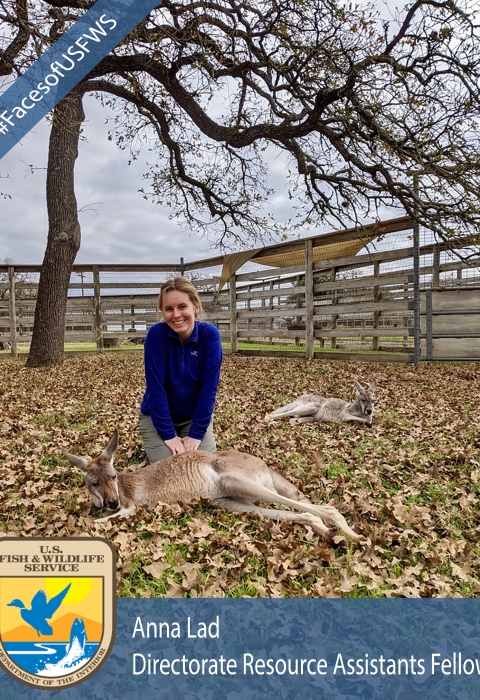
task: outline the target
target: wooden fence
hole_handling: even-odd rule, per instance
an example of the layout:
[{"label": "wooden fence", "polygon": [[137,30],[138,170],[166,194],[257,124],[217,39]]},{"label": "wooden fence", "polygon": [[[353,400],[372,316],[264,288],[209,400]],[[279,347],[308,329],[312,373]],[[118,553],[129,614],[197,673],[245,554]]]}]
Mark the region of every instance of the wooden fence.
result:
[{"label": "wooden fence", "polygon": [[[406,246],[384,251],[337,257],[331,254],[333,244],[355,239],[351,231],[315,237],[264,249],[230,277],[222,290],[218,293],[223,257],[177,265],[78,265],[74,267],[69,291],[65,332],[65,344],[94,343],[98,352],[113,345],[131,346],[142,342],[149,327],[159,320],[156,308],[159,287],[164,280],[181,273],[190,277],[199,290],[207,319],[218,327],[223,341],[229,350],[262,354],[285,351],[308,358],[323,356],[346,359],[411,361],[413,348],[413,247]],[[40,266],[0,266],[0,340],[4,349],[15,355],[19,351],[27,351],[32,332]],[[472,260],[468,265],[447,252],[453,247],[435,243],[420,247],[420,276],[424,287],[439,289],[455,280],[455,288],[467,288],[478,280],[472,272]],[[385,223],[386,230],[410,232],[412,222],[405,218]],[[283,255],[281,267],[266,267],[261,260],[278,258]],[[322,259],[322,245],[330,257]],[[292,259],[300,260],[300,264],[288,265]]]}]

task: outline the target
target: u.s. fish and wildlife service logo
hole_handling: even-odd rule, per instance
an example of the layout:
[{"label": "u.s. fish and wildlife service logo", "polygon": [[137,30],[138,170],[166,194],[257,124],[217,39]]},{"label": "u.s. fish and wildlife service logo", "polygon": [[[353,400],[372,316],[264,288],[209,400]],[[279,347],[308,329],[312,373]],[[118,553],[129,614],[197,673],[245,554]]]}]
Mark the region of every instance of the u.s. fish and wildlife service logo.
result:
[{"label": "u.s. fish and wildlife service logo", "polygon": [[99,669],[107,658],[115,639],[115,569],[115,550],[109,542],[101,538],[0,538],[0,666],[10,675],[29,686],[51,690],[72,686],[85,680]]}]

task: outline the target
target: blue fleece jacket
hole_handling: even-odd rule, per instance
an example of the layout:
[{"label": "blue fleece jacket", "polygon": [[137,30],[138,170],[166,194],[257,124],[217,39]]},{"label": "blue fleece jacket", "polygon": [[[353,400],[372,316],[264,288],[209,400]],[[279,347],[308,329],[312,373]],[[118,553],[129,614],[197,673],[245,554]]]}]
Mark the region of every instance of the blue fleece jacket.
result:
[{"label": "blue fleece jacket", "polygon": [[220,375],[222,352],[220,336],[216,327],[206,322],[195,321],[194,331],[184,345],[177,334],[164,322],[157,323],[148,330],[144,346],[144,357],[146,389],[141,406],[141,412],[151,416],[153,424],[163,441],[173,439],[176,435],[173,423],[193,421],[189,431],[189,436],[199,440],[203,439],[212,417]]}]

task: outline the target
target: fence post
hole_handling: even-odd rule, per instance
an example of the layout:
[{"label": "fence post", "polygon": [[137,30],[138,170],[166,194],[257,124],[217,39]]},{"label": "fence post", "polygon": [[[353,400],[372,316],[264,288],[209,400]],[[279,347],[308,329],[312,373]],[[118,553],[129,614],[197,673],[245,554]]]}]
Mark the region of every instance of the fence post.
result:
[{"label": "fence post", "polygon": [[305,243],[305,310],[306,314],[305,319],[305,324],[306,358],[311,360],[314,356],[314,307],[313,303],[314,297],[314,285],[313,262],[313,241],[308,239]]},{"label": "fence post", "polygon": [[230,301],[230,330],[231,352],[238,352],[237,323],[236,296],[236,277],[234,273],[229,279]]},{"label": "fence post", "polygon": [[[378,284],[374,284],[373,289],[373,299],[374,303],[378,303],[380,300],[380,289]],[[374,331],[378,329],[378,323],[380,315],[379,311],[373,311],[373,317],[372,326]],[[379,347],[379,337],[374,335],[372,338],[372,351],[378,351]],[[380,269],[380,264],[377,260],[374,264],[374,278],[378,278]]]},{"label": "fence post", "polygon": [[[274,307],[274,298],[273,294],[269,297],[269,303],[268,307],[270,311],[273,311]],[[269,331],[273,331],[273,315],[270,315],[268,326]],[[272,291],[273,293],[274,288],[274,282],[272,279],[269,284],[270,291]],[[270,343],[272,341],[272,337],[270,334],[269,339]]]},{"label": "fence post", "polygon": [[[413,302],[414,324],[413,328],[414,332],[414,364],[417,365],[420,361],[421,350],[420,343],[421,326],[420,321],[420,229],[418,220],[416,218],[413,223]],[[415,196],[417,199],[419,190],[418,183],[418,175],[414,174],[414,190]]]},{"label": "fence post", "polygon": [[[302,307],[302,295],[297,293],[296,298],[296,306],[298,310]],[[302,276],[298,274],[296,281],[297,287],[300,287],[302,282]],[[300,336],[296,336],[294,339],[296,347],[299,346],[301,342]],[[295,319],[295,324],[300,325],[302,320],[302,316],[296,316]]]},{"label": "fence post", "polygon": [[[338,301],[338,289],[333,289],[332,292],[332,306],[337,305]],[[338,314],[332,314],[331,319],[332,329],[336,329],[337,327]],[[331,270],[331,281],[336,283],[336,269],[334,266]],[[332,336],[331,341],[331,349],[337,348],[337,338]]]},{"label": "fence post", "polygon": [[101,353],[104,351],[102,317],[101,304],[101,297],[100,280],[99,269],[97,265],[93,265],[93,272],[94,296],[94,305],[95,323],[94,330],[97,352]]},{"label": "fence post", "polygon": [[425,296],[426,308],[426,354],[427,360],[433,360],[433,339],[432,334],[433,330],[432,317],[433,306],[432,301],[432,288],[426,290]]},{"label": "fence post", "polygon": [[14,266],[9,266],[8,270],[9,288],[9,305],[10,327],[10,336],[11,354],[13,357],[17,357],[17,330],[16,305],[15,282]]},{"label": "fence post", "polygon": [[432,281],[432,285],[431,285],[433,289],[438,289],[440,285],[440,247],[438,244],[433,246],[433,262]]}]

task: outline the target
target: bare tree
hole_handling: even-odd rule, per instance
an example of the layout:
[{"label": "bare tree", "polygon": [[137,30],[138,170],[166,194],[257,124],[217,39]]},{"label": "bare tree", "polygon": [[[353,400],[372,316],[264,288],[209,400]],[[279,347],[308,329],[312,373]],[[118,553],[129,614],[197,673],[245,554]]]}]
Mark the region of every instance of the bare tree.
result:
[{"label": "bare tree", "polygon": [[[144,144],[155,154],[144,195],[167,205],[194,230],[212,237],[220,248],[258,243],[283,228],[266,213],[268,198],[266,148],[287,153],[290,165],[286,177],[288,193],[298,207],[298,227],[326,220],[341,227],[377,219],[383,207],[399,208],[447,240],[464,231],[475,233],[479,222],[478,189],[480,162],[478,135],[480,48],[474,0],[417,0],[387,19],[380,17],[373,2],[355,6],[323,0],[245,2],[222,0],[203,3],[164,1],[131,35],[93,70],[76,92],[95,91],[113,112],[112,137],[135,158]],[[92,4],[81,0],[38,0],[29,9],[24,1],[0,1],[0,18],[13,28],[0,61],[5,73],[19,72]],[[30,357],[30,364],[61,362],[60,345],[48,356],[40,343]],[[38,303],[45,323],[60,324],[60,314],[49,320],[46,309],[53,300],[46,295]],[[49,281],[50,294],[66,298],[66,290]],[[51,276],[53,265],[41,273]]]},{"label": "bare tree", "polygon": [[[143,138],[159,155],[149,174],[152,185],[149,195],[172,206],[177,214],[204,231],[214,228],[220,246],[256,241],[273,225],[260,207],[266,197],[264,149],[268,145],[286,152],[290,157],[289,190],[302,215],[296,225],[327,220],[345,227],[377,216],[382,207],[397,207],[435,231],[442,238],[450,238],[462,227],[479,224],[478,189],[473,173],[479,170],[478,127],[480,49],[473,4],[418,0],[389,22],[380,19],[368,2],[357,8],[321,0],[304,2],[240,3],[229,0],[205,4],[166,2],[159,7],[155,17],[140,27],[127,55],[112,54],[93,71],[91,77],[108,75],[109,86],[102,79],[92,85],[101,90],[130,100],[130,109],[123,103],[109,103],[117,113],[116,138],[120,146],[128,146],[135,156]],[[419,189],[416,195],[413,185],[414,174],[418,177]]]},{"label": "bare tree", "polygon": [[50,135],[47,174],[47,206],[49,226],[46,250],[40,274],[38,293],[30,351],[27,366],[45,366],[57,364],[63,360],[66,307],[69,282],[76,255],[80,246],[81,239],[74,185],[74,167],[78,154],[78,143],[81,126],[84,119],[82,100],[83,94],[81,89],[74,89],[55,107]]}]

